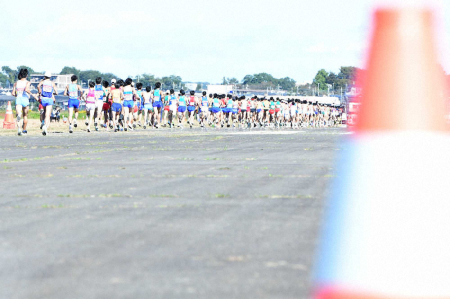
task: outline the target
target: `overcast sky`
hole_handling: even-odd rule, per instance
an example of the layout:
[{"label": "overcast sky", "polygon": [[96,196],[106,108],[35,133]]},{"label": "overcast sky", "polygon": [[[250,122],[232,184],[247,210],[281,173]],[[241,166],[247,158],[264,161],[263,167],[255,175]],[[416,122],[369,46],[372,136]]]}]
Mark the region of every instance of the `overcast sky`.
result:
[{"label": "overcast sky", "polygon": [[[296,0],[225,0],[123,1],[84,0],[70,1],[49,1],[25,0],[2,3],[0,14],[1,41],[0,52],[0,64],[12,67],[27,65],[39,71],[59,72],[65,66],[74,66],[82,70],[93,69],[113,73],[121,77],[146,73],[162,76],[174,74],[182,77],[184,81],[197,81],[220,82],[223,76],[241,79],[247,74],[267,72],[277,77],[290,77],[299,82],[311,81],[320,67],[337,73],[340,66],[363,66],[371,25],[371,17],[376,0],[316,0],[312,1]],[[450,31],[450,20],[442,18],[440,41],[448,40]],[[441,1],[440,16],[450,15],[450,1]],[[450,72],[450,63],[443,62],[446,71]],[[406,0],[413,3],[418,0]]]}]

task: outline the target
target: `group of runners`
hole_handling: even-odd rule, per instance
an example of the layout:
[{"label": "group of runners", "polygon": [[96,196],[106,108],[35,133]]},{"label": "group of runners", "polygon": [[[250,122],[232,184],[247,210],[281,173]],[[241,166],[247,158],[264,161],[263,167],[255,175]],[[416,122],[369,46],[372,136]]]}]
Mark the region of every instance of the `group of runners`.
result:
[{"label": "group of runners", "polygon": [[[83,91],[78,82],[77,75],[72,75],[70,84],[65,87],[64,95],[69,97],[68,104],[69,115],[68,116],[69,130],[71,134],[78,125],[77,120],[81,103],[85,103],[86,116],[85,123],[87,132],[91,132],[91,125],[97,131],[102,128],[116,132],[123,131],[131,131],[139,127],[145,128],[176,127],[183,128],[185,121],[192,128],[197,121],[202,128],[209,126],[216,127],[240,127],[244,128],[263,127],[283,127],[295,129],[302,127],[316,127],[335,126],[340,122],[341,110],[336,107],[294,99],[281,100],[277,98],[237,97],[231,94],[223,95],[202,93],[198,98],[193,90],[187,93],[183,90],[176,92],[172,89],[165,92],[161,90],[161,83],[157,82],[154,87],[148,86],[144,87],[142,83],[134,83],[131,78],[107,81],[99,77],[95,81],[91,81],[87,90]],[[47,135],[50,124],[50,116],[57,92],[56,86],[51,80],[51,74],[46,72],[43,79],[37,86],[38,94],[32,94],[30,90],[30,83],[27,79],[28,72],[25,68],[19,71],[18,79],[13,88],[13,94],[16,98],[16,107],[18,131],[18,135],[27,134],[27,117],[30,97],[34,97],[39,103],[39,109],[41,113],[41,127],[43,136]]]}]

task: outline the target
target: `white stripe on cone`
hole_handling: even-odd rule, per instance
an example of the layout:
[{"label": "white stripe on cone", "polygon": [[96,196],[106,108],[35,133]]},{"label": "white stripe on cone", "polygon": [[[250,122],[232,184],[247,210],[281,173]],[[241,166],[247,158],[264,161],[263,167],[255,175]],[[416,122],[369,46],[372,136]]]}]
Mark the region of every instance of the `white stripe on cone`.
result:
[{"label": "white stripe on cone", "polygon": [[450,136],[442,133],[421,132],[399,133],[355,135],[347,140],[346,149],[338,165],[340,177],[335,181],[320,250],[316,281],[317,286],[328,286],[370,295],[409,297],[448,297],[450,293]]}]

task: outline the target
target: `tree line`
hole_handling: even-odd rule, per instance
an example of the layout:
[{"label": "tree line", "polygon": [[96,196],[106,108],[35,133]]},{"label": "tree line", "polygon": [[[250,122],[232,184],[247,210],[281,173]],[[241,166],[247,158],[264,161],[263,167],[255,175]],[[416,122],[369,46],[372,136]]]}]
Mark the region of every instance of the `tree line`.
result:
[{"label": "tree line", "polygon": [[335,91],[345,90],[348,86],[354,85],[356,80],[357,75],[362,75],[365,71],[356,67],[348,66],[344,67],[344,66],[340,68],[339,74],[332,72],[328,72],[324,69],[319,70],[316,75],[313,81],[313,85],[318,88],[322,91],[334,90]]},{"label": "tree line", "polygon": [[[276,78],[270,74],[266,73],[260,73],[251,75],[247,75],[240,81],[235,78],[229,78],[223,77],[222,85],[226,85],[230,84],[235,85],[240,89],[252,89],[263,90],[267,89],[278,90],[283,90],[291,93],[296,92],[306,94],[311,91],[311,87],[324,91],[333,90],[337,93],[354,84],[357,74],[363,74],[365,70],[350,66],[343,66],[337,74],[333,72],[327,72],[324,68],[318,71],[311,84],[302,85],[298,86],[295,80],[289,77],[281,78]],[[144,86],[149,85],[153,86],[157,82],[161,82],[164,89],[168,89],[172,88],[176,89],[185,88],[180,76],[174,75],[158,77],[152,74],[144,73],[131,78],[135,81],[144,82]],[[112,73],[103,73],[97,70],[81,70],[74,67],[65,66],[60,73],[61,75],[68,74],[74,74],[78,76],[79,80],[85,84],[89,81],[93,81],[98,77],[108,81],[114,78],[118,80],[118,76]],[[0,83],[3,87],[7,86],[7,82],[13,84],[16,80],[20,69],[24,68],[28,69],[29,74],[40,73],[44,72],[37,72],[30,67],[21,65],[14,69],[7,66],[2,66],[0,74]],[[196,90],[201,90],[208,82],[198,82]]]}]

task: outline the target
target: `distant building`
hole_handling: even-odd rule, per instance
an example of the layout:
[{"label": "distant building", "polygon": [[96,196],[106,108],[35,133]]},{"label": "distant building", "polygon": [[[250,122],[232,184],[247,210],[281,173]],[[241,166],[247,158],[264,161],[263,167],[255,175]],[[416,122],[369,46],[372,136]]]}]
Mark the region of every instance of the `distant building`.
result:
[{"label": "distant building", "polygon": [[[58,90],[64,90],[69,83],[71,83],[71,76],[74,74],[60,75],[56,74],[51,76],[51,81],[54,82]],[[36,89],[40,81],[44,80],[44,75],[42,74],[33,74],[29,76],[30,79],[31,89],[35,88]]]},{"label": "distant building", "polygon": [[227,94],[232,92],[233,90],[233,85],[213,85],[211,84],[207,86],[207,92],[213,94],[215,93],[220,94]]},{"label": "distant building", "polygon": [[198,84],[196,83],[182,83],[185,85],[186,89],[191,90],[196,90]]}]

